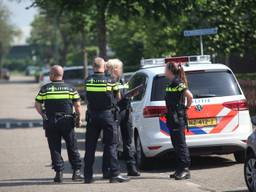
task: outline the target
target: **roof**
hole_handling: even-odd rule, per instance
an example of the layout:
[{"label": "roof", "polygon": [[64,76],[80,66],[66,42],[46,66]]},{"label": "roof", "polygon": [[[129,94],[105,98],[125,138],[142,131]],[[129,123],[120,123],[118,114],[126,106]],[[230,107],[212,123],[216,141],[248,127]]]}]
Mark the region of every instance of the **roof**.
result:
[{"label": "roof", "polygon": [[[201,64],[196,64],[190,65],[188,66],[184,65],[184,70],[186,71],[190,71],[207,70],[225,70],[229,69],[228,67],[222,64],[205,64],[199,63]],[[153,74],[163,74],[165,66],[163,65],[159,66],[156,66],[146,67],[139,70],[140,71],[146,71]]]}]

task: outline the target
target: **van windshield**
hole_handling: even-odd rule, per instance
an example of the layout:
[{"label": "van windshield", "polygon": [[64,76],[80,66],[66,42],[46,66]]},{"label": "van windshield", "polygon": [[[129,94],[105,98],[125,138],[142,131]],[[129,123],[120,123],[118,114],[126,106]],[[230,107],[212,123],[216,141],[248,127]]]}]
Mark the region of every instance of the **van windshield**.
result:
[{"label": "van windshield", "polygon": [[[234,77],[230,71],[226,70],[224,71],[200,71],[186,72],[189,85],[189,88],[193,94],[195,99],[196,98],[221,97],[226,96],[240,95],[242,93],[241,92],[236,82]],[[165,92],[165,87],[166,87],[168,83],[168,79],[165,77],[161,75],[162,76],[155,76],[153,82],[151,98],[151,101],[159,101],[164,100]]]}]

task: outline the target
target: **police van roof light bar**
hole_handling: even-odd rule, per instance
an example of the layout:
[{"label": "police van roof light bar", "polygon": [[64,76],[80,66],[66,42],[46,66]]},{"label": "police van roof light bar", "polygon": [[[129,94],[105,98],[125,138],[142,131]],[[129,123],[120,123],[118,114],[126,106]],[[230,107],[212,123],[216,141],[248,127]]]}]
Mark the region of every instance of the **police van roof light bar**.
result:
[{"label": "police van roof light bar", "polygon": [[210,55],[196,55],[192,56],[187,56],[177,57],[173,57],[165,58],[165,63],[172,62],[174,62],[186,64],[211,64],[210,57]]},{"label": "police van roof light bar", "polygon": [[152,58],[150,59],[142,59],[141,62],[141,66],[145,66],[148,65],[152,66],[159,65],[163,65],[165,62],[165,58]]},{"label": "police van roof light bar", "polygon": [[172,57],[160,58],[142,59],[141,61],[141,65],[142,67],[159,66],[163,65],[166,63],[171,62],[175,62],[185,64],[189,64],[187,65],[194,64],[211,64],[210,57],[210,55],[196,55],[192,56],[186,56]]}]

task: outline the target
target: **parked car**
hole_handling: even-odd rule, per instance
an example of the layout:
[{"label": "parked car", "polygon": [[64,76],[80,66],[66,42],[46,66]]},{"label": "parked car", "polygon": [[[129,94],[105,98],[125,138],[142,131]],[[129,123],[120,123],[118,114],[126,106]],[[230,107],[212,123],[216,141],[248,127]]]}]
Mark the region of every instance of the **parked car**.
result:
[{"label": "parked car", "polygon": [[42,86],[50,82],[49,75],[49,69],[44,69],[40,72],[39,73],[39,80],[40,86]]},{"label": "parked car", "polygon": [[[247,141],[246,155],[244,167],[244,177],[248,188],[250,192],[255,192],[256,190],[256,132],[254,129],[254,131],[249,137]],[[252,122],[255,126],[256,124],[256,117],[252,118]]]},{"label": "parked car", "polygon": [[34,76],[36,74],[39,69],[39,67],[33,66],[29,66],[26,68],[25,75],[28,76]]},{"label": "parked car", "polygon": [[[236,78],[230,68],[221,64],[211,64],[209,56],[191,56],[187,57],[173,57],[167,59],[184,63],[184,69],[187,75],[190,89],[194,96],[192,107],[188,111],[188,130],[186,130],[186,140],[191,152],[197,154],[228,154],[233,153],[236,161],[240,163],[244,161],[245,157],[244,152],[248,136],[252,133],[252,127],[246,99]],[[147,165],[148,159],[166,154],[173,150],[170,139],[170,132],[166,125],[166,119],[163,115],[166,111],[165,100],[164,102],[165,90],[168,80],[164,75],[165,62],[165,58],[160,58],[156,59],[150,59],[142,60],[142,69],[138,70],[131,78],[129,82],[130,90],[142,84],[146,87],[141,93],[133,98],[132,103],[132,121],[134,129],[134,133],[137,161],[138,167],[143,167]]]},{"label": "parked car", "polygon": [[9,80],[10,78],[10,73],[8,69],[4,68],[0,68],[0,79],[2,79]]}]

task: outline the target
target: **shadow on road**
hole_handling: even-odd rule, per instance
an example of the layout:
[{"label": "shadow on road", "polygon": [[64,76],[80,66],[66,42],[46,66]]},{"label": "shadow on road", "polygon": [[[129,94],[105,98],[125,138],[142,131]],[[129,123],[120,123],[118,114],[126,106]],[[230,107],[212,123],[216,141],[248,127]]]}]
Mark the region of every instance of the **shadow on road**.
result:
[{"label": "shadow on road", "polygon": [[230,191],[222,191],[225,192],[248,192],[248,190],[230,190],[232,191],[228,190]]},{"label": "shadow on road", "polygon": [[[228,167],[233,165],[237,163],[236,162],[226,158],[223,156],[192,156],[191,161],[192,161],[191,170],[211,169],[221,167]],[[162,158],[150,159],[147,167],[143,170],[144,172],[153,173],[161,173],[165,172],[174,171],[175,169],[175,163],[174,154],[173,154],[167,158]]]},{"label": "shadow on road", "polygon": [[[59,185],[58,183],[54,183],[52,178],[29,178],[27,179],[16,179],[0,180],[0,188],[3,187],[13,187],[26,186],[30,186],[37,185],[35,186],[42,185]],[[67,178],[67,179],[64,178],[62,185],[65,184],[81,184],[81,182],[72,182],[72,180]]]},{"label": "shadow on road", "polygon": [[[226,156],[216,155],[204,155],[202,156],[192,156],[192,161],[191,170],[213,169],[215,168],[222,167],[228,167],[237,164],[236,162],[231,160],[231,159],[226,158]],[[170,153],[166,156],[161,158],[157,158],[149,159],[149,161],[147,164],[146,168],[142,170],[142,172],[151,173],[163,173],[173,171],[175,170],[175,157],[174,153]],[[84,151],[85,147],[85,133],[83,132],[78,132],[80,133],[76,133],[76,136],[79,150],[80,150]],[[95,173],[101,173],[102,156],[96,156],[95,161]],[[103,150],[103,146],[101,141],[99,140],[97,147],[97,152],[102,152]],[[124,161],[120,161],[121,163],[121,168],[123,172],[126,172],[125,163]],[[62,145],[62,149],[66,150],[66,146],[64,142]],[[84,155],[85,154],[81,154],[82,159]],[[66,162],[64,163],[68,164],[70,163]],[[71,173],[71,169],[69,172]]]},{"label": "shadow on road", "polygon": [[29,128],[42,127],[42,120],[40,119],[23,119],[7,118],[0,118],[0,129],[8,129],[25,128]]}]

